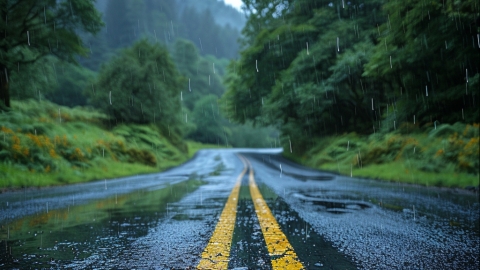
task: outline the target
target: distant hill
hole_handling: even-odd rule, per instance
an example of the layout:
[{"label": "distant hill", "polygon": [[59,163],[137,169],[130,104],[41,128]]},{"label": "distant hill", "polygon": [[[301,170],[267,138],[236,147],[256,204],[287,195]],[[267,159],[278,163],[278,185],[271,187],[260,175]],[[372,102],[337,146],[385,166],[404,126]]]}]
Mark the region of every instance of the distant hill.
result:
[{"label": "distant hill", "polygon": [[135,0],[97,0],[94,5],[102,14],[106,25],[100,34],[85,41],[97,55],[87,60],[81,62],[93,70],[97,70],[100,64],[108,59],[107,53],[113,49],[128,47],[136,40],[143,37],[166,44],[168,46],[174,44],[177,37],[193,41],[201,55],[212,55],[218,58],[234,59],[238,56],[239,46],[237,41],[240,36],[240,32],[246,22],[246,18],[241,12],[219,0]]},{"label": "distant hill", "polygon": [[219,0],[177,0],[177,9],[180,15],[186,7],[191,7],[195,9],[200,12],[204,12],[205,10],[209,10],[217,24],[224,26],[228,24],[233,28],[240,30],[245,26],[246,20],[245,15],[236,9],[229,5],[226,5],[223,1]]}]

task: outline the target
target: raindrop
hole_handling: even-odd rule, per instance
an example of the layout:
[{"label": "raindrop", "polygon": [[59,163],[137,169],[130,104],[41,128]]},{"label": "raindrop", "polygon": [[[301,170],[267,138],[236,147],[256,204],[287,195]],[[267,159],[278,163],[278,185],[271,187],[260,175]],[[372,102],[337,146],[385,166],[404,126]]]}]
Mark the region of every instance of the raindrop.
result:
[{"label": "raindrop", "polygon": [[109,92],[109,99],[110,105],[112,105],[111,92],[110,90]]},{"label": "raindrop", "polygon": [[216,74],[215,70],[215,66],[213,62],[212,64],[213,66],[213,73]]},{"label": "raindrop", "polygon": [[183,92],[181,90],[181,101],[183,101]]},{"label": "raindrop", "polygon": [[349,140],[347,143],[347,151],[349,151]]},{"label": "raindrop", "polygon": [[28,30],[27,32],[27,36],[28,46],[30,46],[29,32]]},{"label": "raindrop", "polygon": [[309,54],[308,42],[306,42],[307,54],[308,56]]},{"label": "raindrop", "polygon": [[339,37],[337,37],[337,51],[339,52],[340,51],[339,46]]},{"label": "raindrop", "polygon": [[466,92],[466,96],[468,93],[468,69],[466,69],[466,90],[465,88]]},{"label": "raindrop", "polygon": [[390,62],[391,70],[393,68],[392,65],[392,58],[390,54]]},{"label": "raindrop", "polygon": [[291,141],[289,138],[290,151],[292,154],[292,146]]},{"label": "raindrop", "polygon": [[372,97],[371,102],[372,106],[372,110],[374,110],[374,106],[373,99]]},{"label": "raindrop", "polygon": [[191,81],[189,77],[189,90],[191,93]]},{"label": "raindrop", "polygon": [[107,190],[107,183],[105,178],[104,180],[105,190]]},{"label": "raindrop", "polygon": [[8,75],[7,70],[5,67],[4,70],[6,78],[6,82],[8,83]]},{"label": "raindrop", "polygon": [[414,118],[414,123],[413,121],[414,125],[416,121],[415,114],[413,120]]},{"label": "raindrop", "polygon": [[428,86],[426,84],[425,88],[426,92],[426,96],[428,97]]},{"label": "raindrop", "polygon": [[258,60],[256,60],[256,71],[259,72],[258,67]]}]

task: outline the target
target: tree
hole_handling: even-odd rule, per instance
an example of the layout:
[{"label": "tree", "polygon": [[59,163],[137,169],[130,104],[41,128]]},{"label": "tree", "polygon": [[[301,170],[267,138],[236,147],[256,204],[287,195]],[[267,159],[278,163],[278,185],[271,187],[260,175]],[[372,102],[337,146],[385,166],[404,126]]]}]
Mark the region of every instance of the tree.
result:
[{"label": "tree", "polygon": [[165,48],[157,44],[151,44],[147,40],[142,39],[129,48],[122,50],[119,56],[115,57],[107,64],[101,68],[96,81],[93,85],[92,91],[88,91],[91,104],[107,113],[117,123],[129,123],[146,124],[153,123],[161,127],[163,132],[183,135],[183,130],[181,104],[181,79]]},{"label": "tree", "polygon": [[284,135],[294,138],[296,142],[305,143],[317,135],[326,135],[352,131],[361,132],[370,131],[374,115],[368,110],[371,98],[377,99],[382,96],[381,88],[371,87],[367,89],[362,88],[363,65],[367,62],[371,49],[375,44],[373,25],[384,22],[384,17],[379,10],[381,1],[371,0],[361,4],[355,1],[344,4],[305,0],[292,1],[288,0],[269,1],[265,0],[248,0],[244,3],[250,16],[243,32],[245,36],[242,41],[245,49],[241,53],[240,60],[229,65],[230,74],[226,80],[228,89],[224,99],[227,103],[226,110],[233,119],[241,123],[252,121],[265,126],[272,125],[279,128]]},{"label": "tree", "polygon": [[198,50],[192,42],[178,38],[174,46],[173,58],[178,70],[183,77],[183,99],[186,106],[189,110],[193,110],[196,102],[204,96],[211,94],[213,94],[219,97],[223,94],[224,90],[219,73],[219,66],[216,58],[206,58],[198,55]]},{"label": "tree", "polygon": [[46,98],[57,104],[71,107],[87,105],[87,97],[84,93],[84,91],[92,91],[92,83],[95,77],[96,73],[85,67],[57,61],[56,66],[58,76],[55,77],[56,84],[53,91],[46,93]]},{"label": "tree", "polygon": [[218,113],[218,97],[214,95],[206,95],[199,99],[195,104],[192,114],[192,121],[194,121],[198,128],[189,134],[189,138],[193,139],[193,140],[205,143],[215,144],[219,143],[224,144],[228,143],[228,139],[231,132],[224,117]]},{"label": "tree", "polygon": [[423,2],[410,0],[401,2],[395,1],[386,2],[383,6],[385,13],[389,14],[388,21],[378,27],[378,42],[373,54],[365,67],[364,75],[378,81],[382,81],[389,94],[390,108],[395,110],[386,121],[390,122],[391,129],[393,129],[393,120],[397,123],[405,121],[413,122],[414,116],[418,125],[438,121],[442,123],[454,123],[458,121],[475,122],[479,119],[478,95],[480,94],[479,81],[479,67],[480,59],[478,37],[478,31],[480,26],[478,2],[471,0],[467,1]]},{"label": "tree", "polygon": [[100,14],[95,8],[92,0],[46,0],[42,1],[30,0],[0,0],[0,15],[2,19],[0,23],[0,34],[2,38],[0,42],[0,69],[2,74],[0,84],[0,99],[6,107],[10,107],[10,99],[9,78],[11,72],[18,72],[25,67],[34,63],[48,55],[53,55],[61,59],[71,62],[76,63],[75,55],[86,55],[88,50],[79,37],[78,32],[97,33],[103,25]]}]

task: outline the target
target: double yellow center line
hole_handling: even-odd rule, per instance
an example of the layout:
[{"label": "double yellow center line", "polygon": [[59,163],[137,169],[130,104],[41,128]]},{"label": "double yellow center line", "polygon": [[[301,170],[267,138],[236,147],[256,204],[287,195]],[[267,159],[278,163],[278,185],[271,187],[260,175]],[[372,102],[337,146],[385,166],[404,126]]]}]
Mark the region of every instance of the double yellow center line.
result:
[{"label": "double yellow center line", "polygon": [[247,170],[247,164],[249,171],[249,184],[250,192],[261,228],[267,247],[268,252],[271,257],[272,269],[302,269],[304,268],[284,233],[282,232],[278,223],[272,214],[257,186],[254,177],[254,171],[250,162],[244,157],[239,154],[239,157],[245,167],[238,177],[234,187],[223,210],[214,232],[207,246],[203,252],[201,260],[197,267],[199,269],[227,269],[236,216],[239,190],[243,177]]}]

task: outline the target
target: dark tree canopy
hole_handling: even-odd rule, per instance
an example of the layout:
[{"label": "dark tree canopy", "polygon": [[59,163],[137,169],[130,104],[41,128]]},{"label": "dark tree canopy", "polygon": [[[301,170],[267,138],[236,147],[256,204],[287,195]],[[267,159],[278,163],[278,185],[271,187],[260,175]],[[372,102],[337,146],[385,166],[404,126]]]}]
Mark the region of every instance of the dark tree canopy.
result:
[{"label": "dark tree canopy", "polygon": [[181,89],[181,79],[166,49],[158,44],[152,44],[143,38],[130,47],[121,51],[119,55],[102,67],[97,79],[89,93],[91,104],[107,113],[117,123],[130,123],[145,124],[154,123],[166,130],[170,129],[177,134],[182,134]]},{"label": "dark tree canopy", "polygon": [[87,55],[88,49],[77,34],[80,32],[97,33],[103,25],[100,14],[95,8],[92,0],[8,0],[0,0],[0,34],[2,38],[0,42],[0,66],[1,72],[0,99],[3,106],[10,107],[9,78],[13,72],[21,72],[29,65],[48,55],[52,55],[70,62],[76,62],[75,55]]},{"label": "dark tree canopy", "polygon": [[373,133],[377,130],[392,130],[406,122],[412,122],[415,114],[417,125],[423,125],[437,121],[444,123],[453,123],[457,121],[473,122],[478,121],[479,69],[479,7],[476,1],[449,1],[441,2],[368,0],[362,1],[266,0],[244,0],[246,10],[250,15],[243,33],[241,59],[229,65],[228,90],[223,100],[227,103],[226,111],[231,118],[241,123],[252,120],[263,125],[274,125],[282,130],[284,134],[306,144],[313,137],[347,132]]}]

